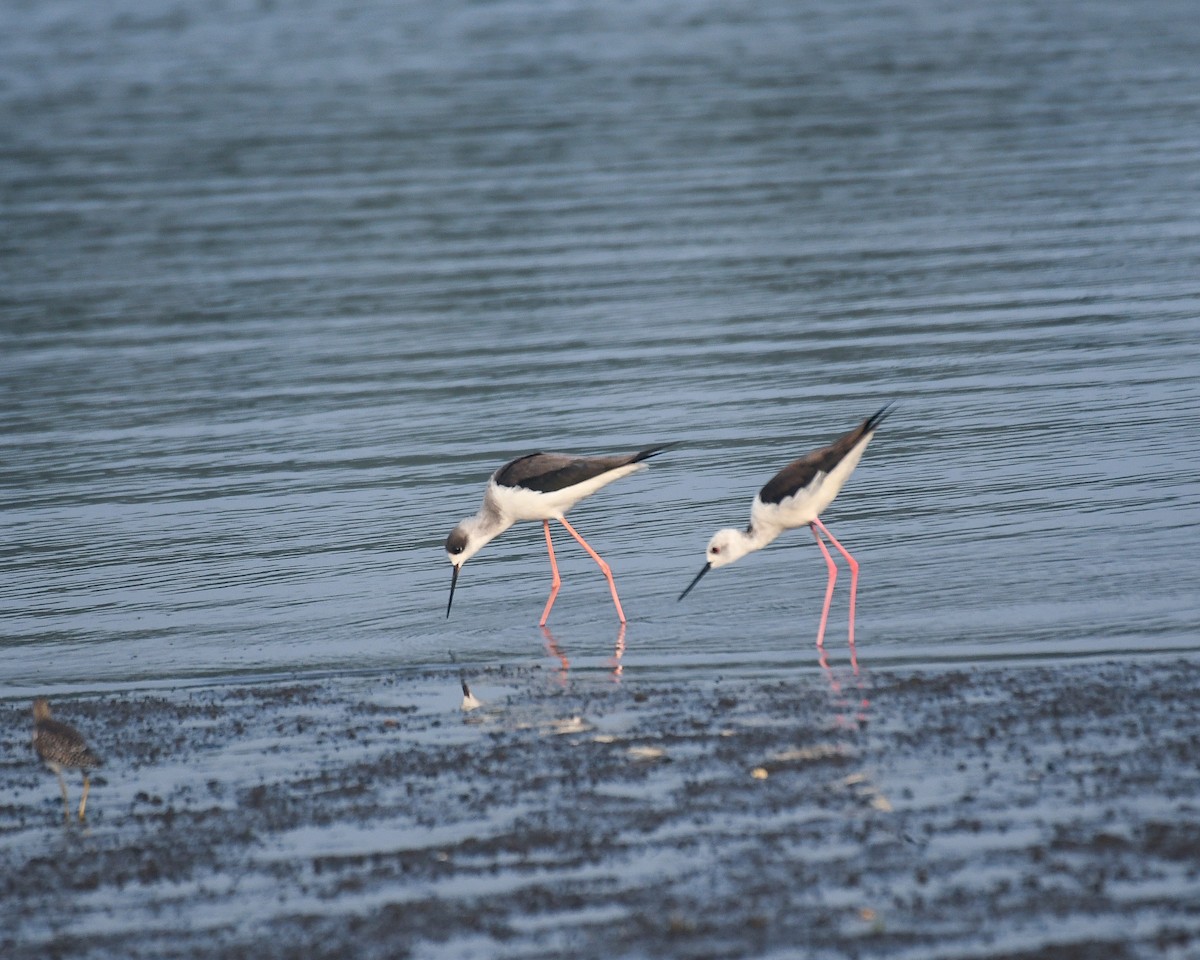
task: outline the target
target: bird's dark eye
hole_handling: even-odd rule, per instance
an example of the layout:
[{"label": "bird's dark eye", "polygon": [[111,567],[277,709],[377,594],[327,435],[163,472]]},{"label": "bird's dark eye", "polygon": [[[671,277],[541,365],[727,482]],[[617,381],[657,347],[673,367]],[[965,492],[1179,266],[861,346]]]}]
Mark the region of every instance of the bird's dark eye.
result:
[{"label": "bird's dark eye", "polygon": [[713,546],[710,551],[714,554],[719,554],[721,549],[719,546]]},{"label": "bird's dark eye", "polygon": [[462,553],[465,547],[458,545],[456,545],[450,548],[450,553],[456,555]]}]

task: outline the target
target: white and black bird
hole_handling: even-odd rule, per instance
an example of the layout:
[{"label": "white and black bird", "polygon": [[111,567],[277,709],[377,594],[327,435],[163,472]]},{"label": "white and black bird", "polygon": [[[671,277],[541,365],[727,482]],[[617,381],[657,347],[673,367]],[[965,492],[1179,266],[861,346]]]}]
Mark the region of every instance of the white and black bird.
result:
[{"label": "white and black bird", "polygon": [[668,444],[624,455],[586,457],[554,453],[532,453],[509,462],[494,473],[486,487],[482,506],[475,515],[460,522],[447,537],[445,548],[453,569],[447,612],[449,618],[456,583],[463,564],[490,541],[521,520],[542,520],[552,572],[552,589],[538,625],[545,625],[561,584],[551,537],[549,520],[557,519],[596,562],[608,581],[618,616],[623,624],[625,619],[610,567],[565,518],[564,514],[577,503],[614,481],[645,468],[645,461],[674,445]]},{"label": "white and black bird", "polygon": [[58,775],[64,806],[65,819],[70,820],[70,809],[66,784],[62,774],[63,769],[80,770],[83,776],[83,790],[78,812],[79,821],[83,821],[90,785],[90,770],[101,765],[102,761],[91,751],[83,737],[74,727],[52,718],[49,703],[45,698],[37,698],[33,704],[34,726],[32,738],[33,747],[46,766]]},{"label": "white and black bird", "polygon": [[838,569],[821,538],[822,532],[847,560],[851,570],[849,642],[854,645],[854,618],[858,576],[858,563],[827,529],[818,517],[836,497],[859,462],[875,431],[889,413],[893,405],[889,403],[848,433],[826,446],[808,453],[784,467],[759,492],[752,503],[750,523],[745,530],[728,528],[717,531],[708,544],[705,565],[677,599],[682,600],[708,571],[730,564],[749,553],[762,549],[788,530],[806,526],[810,528],[825,558],[829,572],[824,605],[816,644],[821,647]]},{"label": "white and black bird", "polygon": [[460,680],[463,697],[460,706],[461,712],[468,713],[480,708],[483,704],[473,693],[466,679],[465,674],[460,674]]}]

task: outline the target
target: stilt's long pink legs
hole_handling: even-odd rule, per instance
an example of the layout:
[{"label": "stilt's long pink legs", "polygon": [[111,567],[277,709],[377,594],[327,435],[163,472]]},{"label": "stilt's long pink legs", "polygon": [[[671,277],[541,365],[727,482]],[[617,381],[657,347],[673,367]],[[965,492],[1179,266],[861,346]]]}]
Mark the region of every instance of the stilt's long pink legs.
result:
[{"label": "stilt's long pink legs", "polygon": [[[560,521],[571,535],[575,538],[600,567],[608,582],[619,618],[622,623],[626,623],[626,618],[623,612],[613,577],[609,566],[571,525],[562,517],[558,517]],[[549,612],[549,605],[543,616],[543,624]],[[547,522],[547,537],[549,541],[548,526]]]},{"label": "stilt's long pink legs", "polygon": [[828,570],[828,578],[823,607],[816,643],[824,657],[823,640],[832,598],[838,574],[838,570],[815,525],[818,522],[814,520],[810,527],[825,559]]},{"label": "stilt's long pink legs", "polygon": [[859,564],[844,546],[833,536],[818,518],[812,522],[817,525],[837,549],[846,559],[851,571],[851,579],[849,613],[849,627],[848,631],[849,645],[853,655],[855,647],[854,631],[857,585],[859,572]]},{"label": "stilt's long pink legs", "polygon": [[848,641],[852,666],[856,674],[858,669],[854,633],[857,587],[859,571],[859,564],[844,546],[833,536],[819,519],[814,519],[810,526],[825,558],[829,571],[829,577],[817,642],[818,647],[823,646],[823,638],[833,590],[837,575],[836,567],[818,532],[818,528],[847,560],[851,573],[849,612]]},{"label": "stilt's long pink legs", "polygon": [[543,521],[545,535],[552,572],[552,589],[538,626],[544,627],[557,596],[561,584],[561,580],[557,566],[548,519]]}]

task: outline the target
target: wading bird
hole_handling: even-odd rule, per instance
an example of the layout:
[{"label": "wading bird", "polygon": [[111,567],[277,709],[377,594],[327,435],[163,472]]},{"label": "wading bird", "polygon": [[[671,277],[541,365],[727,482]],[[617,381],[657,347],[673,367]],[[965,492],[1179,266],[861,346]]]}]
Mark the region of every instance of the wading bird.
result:
[{"label": "wading bird", "polygon": [[483,505],[475,515],[460,522],[448,536],[444,546],[453,569],[447,612],[449,618],[456,583],[463,564],[490,541],[520,520],[542,520],[552,573],[552,588],[538,625],[545,626],[561,584],[551,537],[549,519],[557,519],[598,564],[608,582],[619,619],[623,624],[626,620],[609,566],[564,517],[565,511],[611,482],[645,468],[645,461],[673,445],[669,444],[624,455],[581,457],[552,453],[534,453],[511,461],[492,474],[485,491]]},{"label": "wading bird", "polygon": [[64,806],[65,819],[70,822],[70,811],[67,788],[61,772],[65,769],[76,769],[83,772],[83,790],[77,816],[81,822],[84,818],[87,799],[90,787],[89,770],[101,765],[101,760],[92,753],[81,734],[72,726],[51,718],[48,700],[39,697],[33,704],[34,725],[32,741],[35,750],[46,766],[58,775]]},{"label": "wading bird", "polygon": [[762,488],[752,503],[750,525],[744,530],[728,528],[717,531],[708,544],[705,565],[677,599],[682,600],[709,570],[730,564],[749,553],[762,549],[787,530],[809,526],[828,564],[828,581],[816,644],[821,648],[837,574],[837,567],[821,537],[822,532],[846,559],[851,571],[849,618],[849,644],[853,650],[855,607],[859,564],[828,530],[818,517],[835,498],[857,465],[877,428],[890,412],[892,404],[888,404],[851,431],[827,446],[813,451],[787,465]]}]

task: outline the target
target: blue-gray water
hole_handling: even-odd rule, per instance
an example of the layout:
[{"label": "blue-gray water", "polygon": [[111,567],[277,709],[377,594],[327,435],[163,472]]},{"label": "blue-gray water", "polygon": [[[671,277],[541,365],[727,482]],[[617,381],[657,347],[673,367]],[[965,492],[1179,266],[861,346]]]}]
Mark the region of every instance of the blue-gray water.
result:
[{"label": "blue-gray water", "polygon": [[[1191,0],[1109,2],[707,3],[344,2],[148,4],[143,0],[6,3],[0,21],[0,686],[6,695],[210,675],[462,662],[531,661],[547,656],[537,622],[550,582],[539,526],[518,525],[465,566],[452,619],[443,617],[450,571],[440,544],[501,462],[534,449],[613,453],[668,440],[682,445],[573,510],[570,518],[613,565],[629,621],[624,665],[712,669],[810,663],[825,566],[805,531],[709,576],[678,604],[716,527],[745,524],[752,494],[782,464],[894,399],[899,404],[825,521],[862,561],[858,651],[868,663],[1200,649],[1200,496],[1200,21]],[[549,625],[574,665],[603,665],[617,636],[611,603],[596,567],[560,532],[564,585]],[[834,657],[844,655],[844,576],[828,638]]]}]

